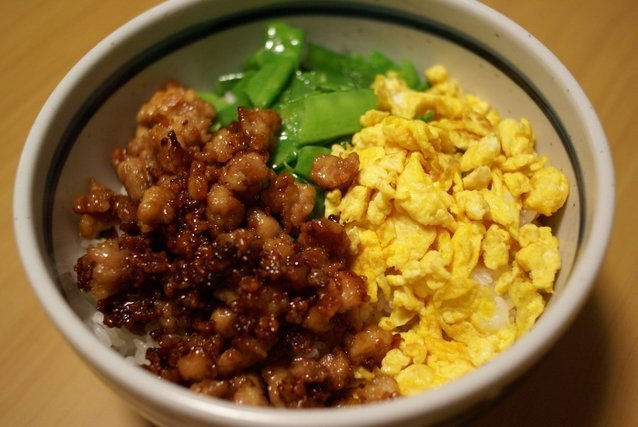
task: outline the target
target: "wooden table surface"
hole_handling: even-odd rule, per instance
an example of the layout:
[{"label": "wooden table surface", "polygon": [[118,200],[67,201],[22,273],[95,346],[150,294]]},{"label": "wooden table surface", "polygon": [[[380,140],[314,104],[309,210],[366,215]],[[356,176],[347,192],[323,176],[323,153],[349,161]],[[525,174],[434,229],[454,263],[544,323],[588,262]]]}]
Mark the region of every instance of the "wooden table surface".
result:
[{"label": "wooden table surface", "polygon": [[[470,424],[477,426],[638,426],[638,267],[636,260],[638,235],[634,208],[638,210],[637,171],[632,159],[638,156],[638,143],[631,122],[638,127],[638,60],[635,55],[638,44],[638,2],[634,0],[531,0],[527,1],[487,0],[488,4],[516,21],[547,45],[576,77],[597,110],[607,134],[613,155],[617,174],[617,201],[615,226],[606,258],[596,280],[595,290],[590,301],[564,338],[550,354],[506,396]],[[0,6],[0,237],[0,338],[0,426],[151,426],[123,403],[83,364],[49,322],[30,288],[17,254],[11,214],[14,177],[20,153],[29,129],[43,103],[63,76],[93,45],[126,21],[159,2],[155,0],[53,0],[1,0]]]}]

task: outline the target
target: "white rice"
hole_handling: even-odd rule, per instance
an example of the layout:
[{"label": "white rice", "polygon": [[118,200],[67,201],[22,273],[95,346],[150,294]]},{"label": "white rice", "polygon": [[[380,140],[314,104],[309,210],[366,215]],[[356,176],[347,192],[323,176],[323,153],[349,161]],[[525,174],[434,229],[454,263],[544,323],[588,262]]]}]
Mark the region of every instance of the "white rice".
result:
[{"label": "white rice", "polygon": [[512,313],[515,313],[515,308],[508,296],[503,297],[496,294],[494,290],[494,284],[498,276],[504,271],[494,271],[480,264],[478,264],[469,276],[481,286],[489,286],[493,295],[495,306],[494,315],[488,320],[482,323],[481,327],[488,331],[495,332],[510,325],[513,322]]},{"label": "white rice", "polygon": [[72,273],[63,273],[60,278],[62,289],[71,307],[104,346],[112,348],[124,356],[129,362],[139,365],[144,365],[150,363],[146,357],[146,349],[157,346],[155,342],[148,333],[143,336],[136,335],[124,328],[111,328],[103,324],[104,317],[103,313],[99,312],[96,307],[96,301],[91,294],[82,291],[78,289]]},{"label": "white rice", "polygon": [[470,278],[475,281],[480,285],[491,285],[496,281],[494,276],[495,272],[482,265],[477,265],[470,274]]},{"label": "white rice", "polygon": [[520,226],[521,226],[532,223],[538,218],[539,214],[539,213],[533,210],[530,210],[522,209],[520,213]]}]

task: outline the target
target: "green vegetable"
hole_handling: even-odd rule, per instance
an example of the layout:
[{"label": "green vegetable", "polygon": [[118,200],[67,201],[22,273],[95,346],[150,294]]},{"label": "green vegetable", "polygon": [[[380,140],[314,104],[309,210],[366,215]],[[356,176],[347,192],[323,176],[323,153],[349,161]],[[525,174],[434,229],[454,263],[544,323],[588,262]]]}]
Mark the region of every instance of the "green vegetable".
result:
[{"label": "green vegetable", "polygon": [[342,76],[342,82],[347,84],[351,87],[368,87],[372,82],[375,76],[374,72],[370,66],[359,56],[350,56],[336,52],[320,46],[312,44],[308,44],[307,53],[304,64],[309,69],[322,71],[328,75],[338,78],[337,76]]},{"label": "green vegetable", "polygon": [[419,119],[425,122],[429,122],[433,120],[435,117],[435,112],[432,110],[427,110]]},{"label": "green vegetable", "polygon": [[377,51],[372,51],[366,59],[358,55],[345,55],[310,43],[304,65],[310,69],[323,71],[329,75],[338,75],[346,78],[352,87],[368,87],[378,74],[385,74],[390,71],[396,71],[401,78],[405,80],[409,87],[416,89],[421,85],[420,79],[415,67],[410,61],[405,60],[399,65],[383,54]]},{"label": "green vegetable", "polygon": [[226,74],[221,76],[217,79],[217,83],[215,89],[215,95],[222,96],[228,92],[233,90],[234,87],[245,77],[245,73],[239,72],[241,73],[234,73]]},{"label": "green vegetable", "polygon": [[198,92],[198,96],[205,101],[214,106],[217,111],[228,107],[228,103],[222,98],[215,93],[207,92]]},{"label": "green vegetable", "polygon": [[253,106],[245,91],[246,86],[251,77],[256,73],[253,71],[248,71],[244,73],[236,73],[232,75],[227,75],[220,77],[215,94],[220,92],[219,86],[229,88],[217,96],[219,100],[219,108],[213,101],[203,97],[201,94],[202,98],[212,103],[216,108],[218,113],[215,125],[220,126],[227,126],[233,121],[237,120],[237,107],[244,106],[250,108]]},{"label": "green vegetable", "polygon": [[[419,75],[413,63],[407,60],[403,60],[397,72],[401,78],[405,81],[408,86],[416,90],[419,90],[419,88],[422,84],[420,81]],[[429,86],[425,80],[426,88]]]},{"label": "green vegetable", "polygon": [[[348,140],[351,135],[360,130],[360,116],[377,105],[377,99],[370,87],[377,75],[394,71],[411,87],[417,90],[425,90],[429,83],[421,80],[413,64],[407,60],[397,63],[381,52],[373,51],[366,56],[340,53],[314,44],[306,44],[304,30],[276,21],[266,25],[264,45],[248,58],[240,72],[222,75],[218,78],[214,92],[200,92],[200,97],[215,106],[218,112],[213,128],[225,127],[237,118],[237,107],[242,106],[249,108],[271,108],[277,111],[282,119],[282,127],[276,147],[270,158],[271,167],[277,172],[288,171],[298,179],[309,182],[309,176],[313,160],[317,155],[329,153],[328,145],[334,142]],[[324,193],[318,189],[314,215],[322,217],[324,209],[323,201]],[[432,119],[433,115],[426,113],[421,119],[427,121]]]},{"label": "green vegetable", "polygon": [[314,94],[282,106],[281,112],[283,121],[293,140],[300,146],[331,140],[338,137],[355,133],[361,128],[359,120],[361,115],[367,111],[376,107],[377,99],[372,89],[355,89],[355,90],[336,92]]},{"label": "green vegetable", "polygon": [[293,27],[281,22],[274,21],[266,25],[266,34],[264,46],[248,58],[244,65],[244,70],[256,70],[261,68],[274,57],[282,56],[293,60],[295,64],[295,69],[299,67],[304,47],[304,43],[305,33],[299,28]]},{"label": "green vegetable", "polygon": [[311,218],[320,218],[325,216],[325,192],[321,190],[316,189],[315,202],[314,208],[310,215]]},{"label": "green vegetable", "polygon": [[306,146],[301,148],[298,152],[296,164],[294,168],[295,173],[305,178],[310,179],[310,173],[314,159],[318,156],[322,154],[330,154],[331,152],[330,148],[319,146]]},{"label": "green vegetable", "polygon": [[288,140],[285,135],[280,137],[272,154],[270,160],[272,168],[278,172],[284,169],[285,166],[294,163],[297,157],[299,149],[294,141],[289,139]]},{"label": "green vegetable", "polygon": [[348,80],[334,74],[330,74],[320,71],[305,71],[297,70],[286,88],[281,94],[275,104],[282,105],[287,104],[305,96],[318,93],[348,90],[353,89]]},{"label": "green vegetable", "polygon": [[250,70],[254,71],[258,69],[262,66],[265,61],[265,57],[267,54],[265,48],[261,48],[251,55],[245,62],[243,66],[244,70]]},{"label": "green vegetable", "polygon": [[368,56],[368,62],[373,70],[378,74],[384,73],[391,70],[397,70],[398,68],[397,64],[393,62],[390,58],[378,51],[372,51]]},{"label": "green vegetable", "polygon": [[282,22],[271,22],[267,27],[267,37],[265,45],[266,55],[266,61],[269,55],[286,57],[294,61],[294,67],[299,68],[304,47],[304,40],[305,36],[303,30],[288,25]]},{"label": "green vegetable", "polygon": [[263,66],[246,82],[245,92],[252,104],[261,108],[269,107],[279,95],[287,83],[295,68],[295,64],[293,59],[282,56],[280,57],[274,57],[263,64]]}]

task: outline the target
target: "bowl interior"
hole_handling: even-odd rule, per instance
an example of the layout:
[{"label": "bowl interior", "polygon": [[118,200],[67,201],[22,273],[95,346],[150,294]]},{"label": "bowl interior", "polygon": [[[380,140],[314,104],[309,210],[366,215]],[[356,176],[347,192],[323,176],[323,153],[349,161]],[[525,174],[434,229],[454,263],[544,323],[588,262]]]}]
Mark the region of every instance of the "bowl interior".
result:
[{"label": "bowl interior", "polygon": [[[58,88],[53,100],[44,108],[31,145],[41,151],[23,168],[35,176],[31,191],[45,196],[33,198],[35,226],[39,251],[50,279],[34,286],[41,289],[53,284],[61,295],[63,282],[72,276],[73,266],[84,250],[77,231],[78,218],[71,210],[73,198],[87,190],[89,177],[117,191],[121,186],[110,164],[111,150],[127,143],[135,128],[135,113],[154,91],[171,78],[199,90],[211,90],[218,75],[239,70],[244,59],[262,44],[264,23],[275,18],[305,28],[307,40],[339,50],[366,54],[374,48],[397,60],[410,59],[420,71],[434,64],[442,63],[465,90],[485,100],[504,117],[528,118],[537,136],[537,150],[568,177],[571,192],[565,206],[551,223],[561,243],[562,268],[557,279],[556,292],[540,322],[546,317],[564,322],[571,315],[560,314],[558,305],[568,289],[583,286],[568,304],[568,311],[574,311],[585,293],[589,283],[574,283],[569,275],[579,262],[577,258],[591,238],[592,213],[601,190],[598,185],[595,146],[605,142],[596,142],[575,105],[583,99],[565,93],[580,89],[555,59],[525,32],[494,12],[478,4],[435,1],[428,5],[399,1],[383,7],[364,1],[350,3],[326,2],[216,2],[216,10],[201,2],[167,3],[115,33],[79,64]],[[545,350],[547,338],[539,334],[521,339],[529,344],[498,369],[499,356],[479,382],[464,378],[438,392],[439,399],[418,400],[404,415],[414,414],[472,393],[475,399],[483,399],[478,390],[486,383],[498,391]],[[555,336],[565,325],[547,325],[543,333]],[[360,419],[370,421],[382,414],[376,412]],[[76,311],[78,325],[86,312]],[[107,368],[109,377],[121,365]],[[447,417],[449,413],[439,411],[435,418]],[[48,309],[51,314],[58,308],[49,303]],[[324,423],[327,418],[317,418],[315,423]],[[88,353],[86,344],[79,352]],[[384,415],[376,421],[385,424]],[[593,170],[585,176],[583,170]]]}]

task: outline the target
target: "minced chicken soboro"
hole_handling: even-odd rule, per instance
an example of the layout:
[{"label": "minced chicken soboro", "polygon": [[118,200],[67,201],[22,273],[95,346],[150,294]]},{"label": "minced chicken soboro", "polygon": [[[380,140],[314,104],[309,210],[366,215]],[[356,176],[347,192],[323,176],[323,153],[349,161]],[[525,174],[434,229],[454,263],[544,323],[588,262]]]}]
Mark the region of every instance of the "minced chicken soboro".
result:
[{"label": "minced chicken soboro", "polygon": [[[195,92],[171,81],[137,112],[137,130],[125,149],[115,149],[111,161],[127,193],[122,195],[91,180],[89,192],[75,199],[73,210],[81,216],[79,228],[82,237],[95,240],[76,264],[77,287],[94,295],[107,327],[125,328],[137,334],[149,334],[156,344],[145,352],[150,372],[203,394],[244,404],[289,407],[340,406],[387,399],[400,395],[395,380],[377,369],[387,352],[399,345],[400,336],[361,319],[370,319],[365,279],[348,270],[347,253],[350,243],[342,225],[333,218],[310,218],[316,200],[314,187],[298,182],[288,173],[276,174],[267,165],[281,121],[275,111],[239,109],[237,121],[215,132],[210,131],[214,108],[198,98]],[[326,155],[316,161],[312,173],[317,184],[325,189],[348,188],[358,171],[358,157],[354,154],[344,159]],[[354,377],[360,367],[375,374],[364,378]]]}]

